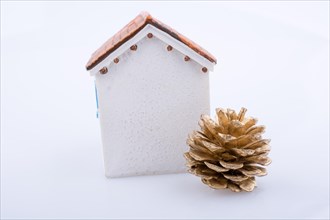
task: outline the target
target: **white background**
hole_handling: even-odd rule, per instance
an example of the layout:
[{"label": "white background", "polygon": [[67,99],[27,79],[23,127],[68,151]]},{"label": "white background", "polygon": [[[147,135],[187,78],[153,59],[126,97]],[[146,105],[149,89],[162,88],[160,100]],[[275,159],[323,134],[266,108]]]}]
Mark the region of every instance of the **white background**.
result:
[{"label": "white background", "polygon": [[[282,2],[278,1],[228,2],[201,2],[160,2],[122,2],[1,2],[1,218],[11,218],[229,218],[329,218],[329,2]],[[233,193],[227,190],[215,191],[202,184],[198,177],[187,174],[148,176],[114,179],[104,178],[99,124],[95,116],[95,102],[93,80],[84,67],[92,52],[138,14],[141,10],[146,10],[156,17],[204,47],[217,57],[219,62],[211,76],[211,109],[218,107],[230,107],[238,110],[242,106],[247,106],[249,115],[258,117],[260,123],[268,126],[265,136],[271,139],[273,163],[269,166],[269,176],[257,179],[258,186],[253,193]]]}]

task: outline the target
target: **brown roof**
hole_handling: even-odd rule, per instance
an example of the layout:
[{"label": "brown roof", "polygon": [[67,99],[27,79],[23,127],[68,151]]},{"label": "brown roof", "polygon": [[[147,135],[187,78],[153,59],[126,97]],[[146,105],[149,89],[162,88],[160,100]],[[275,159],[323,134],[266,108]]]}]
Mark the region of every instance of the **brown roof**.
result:
[{"label": "brown roof", "polygon": [[211,62],[215,63],[217,62],[215,57],[207,51],[195,43],[179,33],[173,29],[154,18],[150,14],[146,12],[142,12],[134,19],[118,32],[104,43],[99,49],[94,52],[86,65],[86,69],[89,70],[96,66],[98,64],[110,54],[118,48],[124,43],[130,39],[134,36],[148,24],[152,25],[161,30],[167,33],[173,37],[186,45],[199,54],[207,59]]}]

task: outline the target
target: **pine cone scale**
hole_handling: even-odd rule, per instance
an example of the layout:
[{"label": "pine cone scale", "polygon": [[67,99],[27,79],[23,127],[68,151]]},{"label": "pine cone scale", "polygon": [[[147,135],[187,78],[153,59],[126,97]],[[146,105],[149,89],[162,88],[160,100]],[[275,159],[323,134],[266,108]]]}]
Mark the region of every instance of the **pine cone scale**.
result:
[{"label": "pine cone scale", "polygon": [[203,182],[211,187],[215,189],[223,189],[227,188],[228,181],[226,179],[222,178],[217,178],[219,179],[202,179]]},{"label": "pine cone scale", "polygon": [[258,139],[260,140],[256,140],[242,147],[242,148],[249,149],[255,149],[265,146],[263,145],[268,145],[270,141],[269,139]]},{"label": "pine cone scale", "polygon": [[225,178],[234,182],[239,182],[249,179],[249,177],[241,174],[233,174],[235,175],[224,173],[223,175]]},{"label": "pine cone scale", "polygon": [[256,185],[254,180],[252,179],[249,179],[245,180],[241,182],[240,181],[239,187],[244,190],[249,192],[253,190],[255,186]]},{"label": "pine cone scale", "polygon": [[255,150],[249,149],[231,148],[233,149],[230,149],[230,153],[232,153],[236,155],[237,156],[245,157],[249,155],[253,155],[255,152]]},{"label": "pine cone scale", "polygon": [[239,169],[240,172],[247,176],[251,177],[258,176],[262,176],[267,175],[267,172],[265,168],[257,166],[246,166],[242,169]]},{"label": "pine cone scale", "polygon": [[235,184],[234,184],[230,182],[228,184],[228,188],[234,192],[240,192],[241,191],[240,187]]},{"label": "pine cone scale", "polygon": [[196,141],[198,142],[200,143],[197,143],[202,145],[210,151],[213,152],[221,153],[222,152],[226,152],[226,148],[223,147],[213,143],[203,140],[204,141],[199,142],[200,141]]},{"label": "pine cone scale", "polygon": [[215,171],[221,173],[219,172],[224,172],[229,171],[229,169],[221,166],[220,165],[216,165],[208,162],[204,162],[207,167]]},{"label": "pine cone scale", "polygon": [[228,162],[221,160],[219,161],[222,166],[229,169],[234,170],[238,169],[243,167],[245,165],[241,162]]}]

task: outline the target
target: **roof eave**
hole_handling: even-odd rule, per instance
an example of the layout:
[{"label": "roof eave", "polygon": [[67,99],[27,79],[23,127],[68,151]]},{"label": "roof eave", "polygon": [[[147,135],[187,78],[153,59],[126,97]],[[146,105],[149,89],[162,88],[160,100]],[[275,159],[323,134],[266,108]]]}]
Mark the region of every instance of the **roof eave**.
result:
[{"label": "roof eave", "polygon": [[90,69],[90,73],[92,76],[98,73],[101,68],[105,67],[110,68],[111,64],[112,64],[114,59],[120,56],[131,47],[131,45],[137,44],[141,40],[149,33],[152,33],[155,37],[159,39],[163,42],[171,46],[183,54],[189,56],[193,60],[201,65],[201,66],[206,67],[209,71],[213,71],[214,66],[216,63],[209,60],[197,53],[188,46],[172,37],[168,34],[152,25],[148,24],[134,36],[132,38],[125,42],[118,48],[106,57],[100,62]]}]

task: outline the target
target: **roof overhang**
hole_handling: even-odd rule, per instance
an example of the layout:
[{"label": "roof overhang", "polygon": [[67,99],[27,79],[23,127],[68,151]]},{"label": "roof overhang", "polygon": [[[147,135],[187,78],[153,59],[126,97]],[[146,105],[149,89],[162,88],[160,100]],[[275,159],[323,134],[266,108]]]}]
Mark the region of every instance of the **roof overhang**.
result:
[{"label": "roof overhang", "polygon": [[128,50],[129,50],[132,45],[136,44],[140,41],[148,35],[146,34],[152,33],[154,37],[158,38],[165,43],[172,46],[172,47],[180,52],[184,55],[188,56],[193,60],[198,63],[202,66],[207,68],[209,71],[213,71],[214,66],[216,63],[209,60],[197,53],[190,47],[169,35],[168,33],[161,30],[150,24],[147,24],[143,29],[130,39],[125,42],[118,48],[111,53],[100,62],[90,69],[90,75],[94,75],[98,73],[101,68],[105,67],[109,68],[113,64],[113,60],[121,55]]}]

